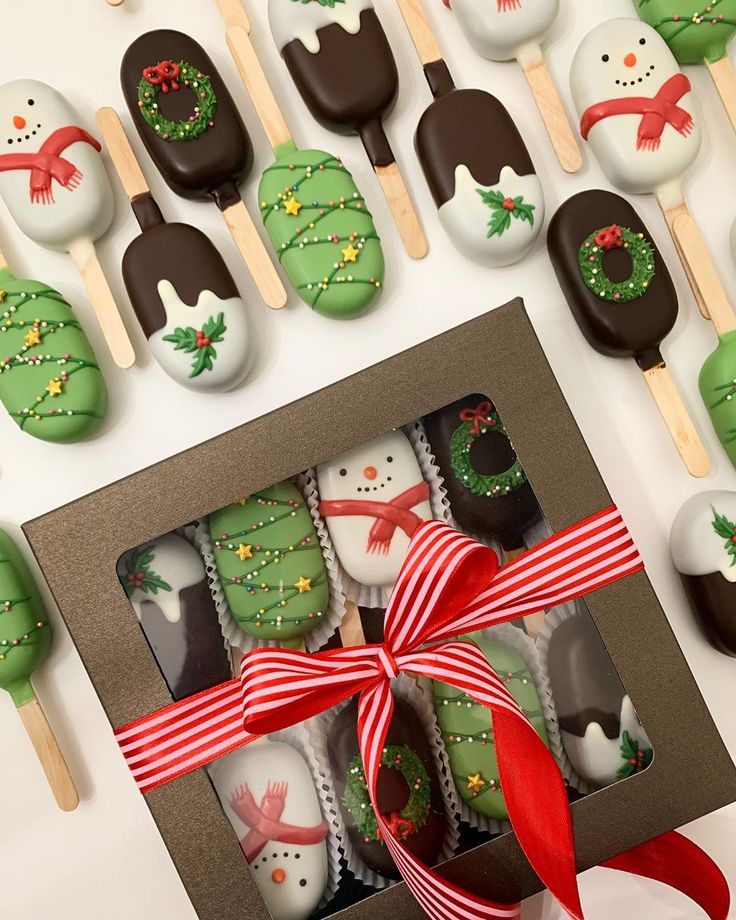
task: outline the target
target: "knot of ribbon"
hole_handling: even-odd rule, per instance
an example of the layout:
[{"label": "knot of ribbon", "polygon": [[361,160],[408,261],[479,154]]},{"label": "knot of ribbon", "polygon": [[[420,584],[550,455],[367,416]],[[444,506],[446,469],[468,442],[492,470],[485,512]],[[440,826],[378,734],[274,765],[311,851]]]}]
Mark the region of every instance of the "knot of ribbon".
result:
[{"label": "knot of ribbon", "polygon": [[168,60],[153,66],[145,68],[143,72],[143,77],[149,84],[160,87],[165,95],[171,91],[177,91],[181,88],[178,80],[181,70],[180,65],[172,61]]},{"label": "knot of ribbon", "polygon": [[595,235],[594,240],[597,246],[607,251],[616,248],[623,248],[623,238],[621,229],[615,224],[609,227],[602,229]]},{"label": "knot of ribbon", "polygon": [[484,401],[474,408],[464,408],[459,414],[460,420],[464,422],[472,422],[471,433],[476,436],[480,434],[482,425],[487,425],[492,426],[495,424],[491,416],[494,407],[490,401]]}]

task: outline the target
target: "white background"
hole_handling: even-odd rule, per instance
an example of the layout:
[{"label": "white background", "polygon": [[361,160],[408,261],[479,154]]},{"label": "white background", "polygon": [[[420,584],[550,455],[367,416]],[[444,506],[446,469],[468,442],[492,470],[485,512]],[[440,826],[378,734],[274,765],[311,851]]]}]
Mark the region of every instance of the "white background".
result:
[{"label": "white background", "polygon": [[[16,537],[18,524],[360,369],[522,294],[550,361],[595,458],[645,557],[650,577],[729,748],[735,753],[734,662],[712,650],[696,629],[668,555],[667,538],[672,519],[685,498],[704,488],[736,488],[736,475],[718,445],[697,391],[697,371],[716,342],[711,326],[699,318],[654,199],[635,201],[677,281],[682,315],[664,350],[714,458],[714,473],[703,485],[687,477],[633,361],[603,359],[585,344],[559,291],[542,242],[522,265],[496,272],[468,264],[445,240],[412,147],[413,129],[431,97],[394,0],[375,0],[398,61],[403,89],[387,130],[415,198],[431,244],[430,257],[414,264],[405,256],[358,138],[333,137],[314,123],[292,87],[267,31],[264,0],[249,0],[253,38],[299,145],[320,146],[342,155],[371,206],[384,241],[388,265],[385,294],[372,314],[345,324],[320,318],[292,296],[289,309],[271,314],[260,302],[214,205],[186,203],[170,194],[135,140],[144,169],[166,215],[200,225],[219,246],[249,303],[259,343],[257,366],[249,384],[224,397],[199,396],[178,387],[153,363],[126,299],[119,273],[121,256],[137,227],[117,181],[118,211],[113,229],[100,244],[100,254],[139,352],[139,366],[125,373],[112,366],[72,262],[23,238],[0,207],[0,243],[16,275],[37,277],[63,291],[75,306],[96,347],[111,390],[111,414],[101,434],[93,443],[63,447],[44,444],[22,434],[5,414],[0,414],[0,517]],[[82,805],[70,816],[57,811],[9,698],[0,693],[0,887],[4,920],[195,920],[193,911],[145,805],[128,775],[92,686],[56,611],[51,609],[57,636],[53,655],[34,682],[81,790]],[[224,44],[223,29],[213,0],[128,0],[116,10],[101,0],[3,0],[0,80],[30,76],[57,85],[82,112],[82,124],[91,129],[98,105],[124,107],[117,72],[124,49],[144,30],[177,27],[201,41],[221,69],[245,117],[256,147],[256,167],[243,191],[253,213],[258,177],[272,155]],[[483,62],[470,50],[452,15],[439,0],[425,0],[458,86],[490,89],[503,100],[523,132],[546,190],[549,214],[574,191],[609,186],[587,149],[584,171],[571,179],[560,171],[518,65]],[[728,241],[736,183],[736,142],[704,67],[688,69],[701,101],[705,133],[704,151],[687,184],[687,197],[732,295],[736,292]],[[594,869],[580,880],[589,917],[604,920],[637,915],[656,920],[695,918],[700,912],[679,895],[617,874]],[[604,17],[632,15],[632,0],[562,0],[560,17],[546,45],[549,63],[568,104],[567,70],[581,35]],[[716,857],[734,885],[736,881],[736,807],[698,821],[686,831]],[[542,895],[527,906],[525,917],[558,917],[558,911]],[[13,112],[0,113],[0,137]]]}]

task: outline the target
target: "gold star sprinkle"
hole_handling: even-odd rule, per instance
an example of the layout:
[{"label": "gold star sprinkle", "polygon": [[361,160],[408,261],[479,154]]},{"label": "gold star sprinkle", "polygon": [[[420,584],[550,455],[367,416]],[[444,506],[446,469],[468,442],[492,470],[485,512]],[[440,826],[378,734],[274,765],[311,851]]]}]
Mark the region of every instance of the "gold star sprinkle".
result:
[{"label": "gold star sprinkle", "polygon": [[299,579],[294,585],[298,590],[300,594],[311,591],[311,579],[300,575]]},{"label": "gold star sprinkle", "polygon": [[481,791],[486,784],[481,774],[477,772],[477,774],[468,775],[467,780],[469,789],[476,793]]},{"label": "gold star sprinkle", "polygon": [[42,340],[40,332],[37,328],[33,328],[27,332],[24,338],[25,346],[30,347],[40,344]]},{"label": "gold star sprinkle", "polygon": [[299,202],[292,196],[286,201],[285,206],[285,211],[287,215],[294,216],[298,216],[299,212],[303,205]]},{"label": "gold star sprinkle", "polygon": [[1,289],[0,290],[0,303],[4,302],[6,298],[7,294],[5,290]]},{"label": "gold star sprinkle", "polygon": [[252,545],[246,545],[241,543],[235,553],[241,561],[245,561],[247,559],[252,558]]},{"label": "gold star sprinkle", "polygon": [[343,256],[343,260],[346,262],[357,262],[360,251],[352,246],[350,243],[346,249],[342,250]]},{"label": "gold star sprinkle", "polygon": [[52,398],[61,395],[62,391],[62,382],[58,379],[54,379],[49,382],[46,388],[46,391]]}]

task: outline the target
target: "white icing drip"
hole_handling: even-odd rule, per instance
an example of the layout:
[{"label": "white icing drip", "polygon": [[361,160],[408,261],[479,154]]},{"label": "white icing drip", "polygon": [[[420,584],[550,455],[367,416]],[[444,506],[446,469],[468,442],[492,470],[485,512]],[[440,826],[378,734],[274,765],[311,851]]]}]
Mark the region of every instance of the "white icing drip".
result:
[{"label": "white icing drip", "polygon": [[691,497],[682,508],[675,519],[671,533],[670,543],[674,564],[680,573],[690,576],[701,576],[720,572],[730,583],[736,583],[736,565],[732,564],[736,558],[727,552],[727,539],[719,535],[714,528],[714,511],[736,525],[736,492],[724,491],[707,492]]},{"label": "white icing drip", "polygon": [[452,0],[452,8],[457,17],[463,32],[473,48],[483,57],[495,61],[506,61],[518,56],[523,46],[542,41],[551,27],[558,12],[559,0],[519,0],[519,6],[499,6],[498,0]]},{"label": "white icing drip", "polygon": [[[441,206],[438,213],[443,228],[459,251],[472,260],[491,267],[501,267],[514,263],[525,256],[538,236],[543,225],[545,208],[542,186],[536,174],[520,176],[508,165],[501,169],[498,183],[490,187],[479,185],[465,164],[459,164],[455,171],[455,195]],[[525,203],[534,205],[533,217],[534,223],[512,216],[509,228],[502,234],[488,237],[488,224],[493,212],[479,194],[479,187],[485,191],[499,191],[506,197],[522,196]]]},{"label": "white icing drip", "polygon": [[373,8],[372,0],[337,0],[333,6],[324,5],[317,0],[311,0],[305,3],[300,0],[269,0],[268,10],[270,27],[280,53],[292,41],[299,40],[310,53],[315,54],[320,50],[319,30],[334,23],[339,25],[349,34],[357,34],[360,29],[360,17],[362,12]]}]

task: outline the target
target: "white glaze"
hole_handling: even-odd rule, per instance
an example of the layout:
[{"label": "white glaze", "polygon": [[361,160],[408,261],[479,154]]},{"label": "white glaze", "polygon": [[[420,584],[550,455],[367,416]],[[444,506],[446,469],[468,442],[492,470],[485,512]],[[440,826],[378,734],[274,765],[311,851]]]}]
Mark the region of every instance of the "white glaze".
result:
[{"label": "white glaze", "polygon": [[372,0],[347,0],[335,3],[333,7],[323,5],[317,0],[311,0],[305,3],[300,0],[269,0],[268,7],[269,25],[280,53],[291,41],[299,40],[310,53],[317,54],[320,49],[319,30],[334,23],[339,25],[350,34],[357,34],[360,29],[360,15],[365,10],[373,9]]},{"label": "white glaze", "polygon": [[[212,291],[202,291],[195,307],[181,301],[173,285],[167,279],[158,282],[158,289],[167,317],[165,327],[152,335],[148,341],[156,360],[165,372],[177,382],[190,389],[208,392],[230,390],[242,382],[252,366],[253,352],[246,305],[240,298],[219,299]],[[200,331],[208,319],[217,317],[222,311],[226,328],[223,340],[213,345],[216,351],[212,370],[205,370],[195,377],[190,377],[196,354],[175,349],[175,343],[164,341],[164,337],[173,333],[177,327],[192,327]]]},{"label": "white glaze", "polygon": [[626,695],[622,702],[619,737],[612,739],[608,738],[598,723],[590,723],[583,738],[562,730],[561,735],[564,747],[571,764],[580,777],[592,785],[601,788],[611,785],[617,781],[617,774],[623,763],[621,747],[625,730],[642,748],[649,748],[651,745],[637,716],[630,698]]},{"label": "white glaze", "polygon": [[728,582],[736,583],[736,558],[727,552],[726,540],[713,529],[714,510],[736,524],[736,492],[723,490],[701,493],[690,498],[680,510],[673,524],[670,540],[671,552],[675,566],[680,573],[689,576],[702,576],[720,572]]},{"label": "white glaze", "polygon": [[[27,170],[0,171],[0,193],[16,223],[25,234],[37,243],[49,249],[67,251],[76,240],[94,241],[106,232],[113,220],[114,208],[112,188],[101,158],[93,146],[85,142],[76,142],[60,153],[60,157],[75,166],[81,175],[77,188],[66,188],[55,179],[51,180],[52,203],[32,202],[30,188],[31,173]],[[34,154],[56,129],[70,126],[80,126],[80,117],[59,92],[43,83],[32,80],[17,80],[0,87],[0,154]],[[14,125],[14,117],[26,120],[26,125],[20,129]]]},{"label": "white glaze", "polygon": [[[618,98],[638,96],[654,97],[668,79],[681,71],[668,46],[656,30],[636,19],[614,19],[600,24],[583,39],[573,59],[571,70],[571,92],[580,117],[591,105]],[[658,149],[637,149],[637,134],[642,115],[616,115],[605,118],[591,128],[588,140],[605,173],[613,184],[629,194],[650,193],[667,184],[680,180],[697,158],[701,144],[701,133],[693,94],[689,92],[676,104],[694,117],[695,124],[690,134],[683,135],[666,123]],[[632,53],[636,58],[635,66],[627,66],[623,60]],[[606,63],[601,59],[604,55],[610,56]],[[642,37],[647,44],[639,44]]]},{"label": "white glaze", "polygon": [[[324,820],[309,767],[301,755],[289,745],[264,739],[228,755],[212,764],[208,771],[226,815],[241,842],[250,830],[230,804],[241,788],[246,785],[259,805],[270,783],[287,783],[288,787],[284,809],[279,821],[302,827],[316,827]],[[269,842],[250,867],[273,920],[306,920],[318,905],[325,891],[328,877],[327,845],[324,840],[318,844],[302,845]],[[280,868],[284,873],[284,880],[277,884],[273,879],[273,873]],[[306,879],[306,885],[299,884]]]},{"label": "white glaze", "polygon": [[[402,431],[396,430],[356,448],[317,467],[317,478],[321,501],[347,500],[364,500],[388,502],[424,480],[411,443]],[[368,551],[369,534],[377,520],[372,516],[327,516],[327,525],[335,550],[343,567],[349,576],[361,584],[371,586],[392,587],[398,576],[410,539],[400,527],[396,528],[386,551]],[[416,505],[410,510],[423,521],[433,517],[428,499]]]},{"label": "white glaze", "polygon": [[522,46],[532,42],[540,43],[551,28],[559,8],[559,0],[518,0],[519,6],[506,6],[499,0],[452,0],[452,8],[468,41],[478,54],[489,60],[504,61],[515,58]]},{"label": "white glaze", "polygon": [[[185,539],[175,534],[168,534],[149,544],[154,557],[150,565],[150,570],[171,586],[171,592],[160,588],[156,594],[136,588],[130,597],[130,601],[140,621],[142,617],[142,605],[146,602],[154,603],[169,623],[176,623],[181,619],[180,594],[183,590],[198,584],[206,579],[206,571],[201,557],[194,547]],[[127,574],[126,562],[131,554],[125,554],[118,563],[118,575],[123,582]]]},{"label": "white glaze", "polygon": [[[439,216],[442,226],[457,249],[470,259],[491,267],[500,267],[512,264],[525,256],[538,236],[544,221],[544,197],[541,183],[536,175],[518,176],[510,166],[504,166],[501,170],[498,183],[490,187],[479,185],[465,165],[460,163],[455,170],[455,195],[439,208]],[[510,228],[501,235],[488,236],[488,224],[492,211],[477,192],[480,187],[485,191],[499,191],[506,197],[523,196],[525,202],[534,205],[534,224],[512,216]]]}]

